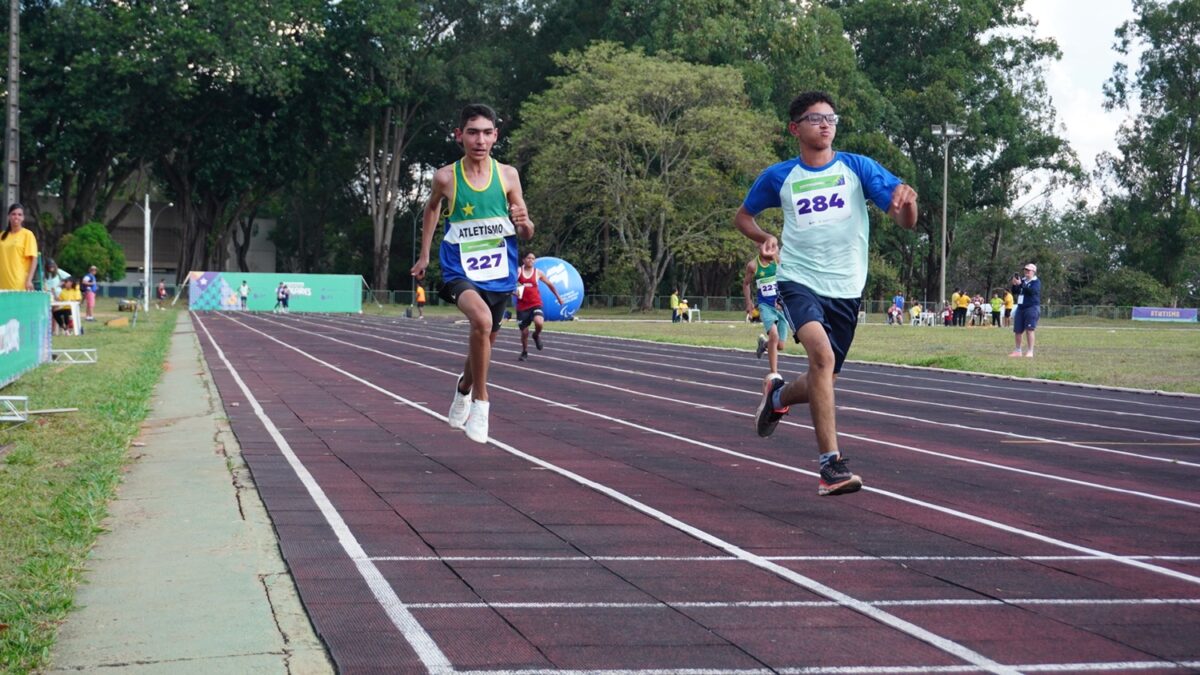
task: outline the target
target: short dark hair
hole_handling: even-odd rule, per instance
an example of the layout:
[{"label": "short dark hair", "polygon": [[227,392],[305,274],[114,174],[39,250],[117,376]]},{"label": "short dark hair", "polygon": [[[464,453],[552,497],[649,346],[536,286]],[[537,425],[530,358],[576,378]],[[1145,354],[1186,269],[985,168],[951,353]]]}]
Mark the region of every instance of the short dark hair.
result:
[{"label": "short dark hair", "polygon": [[789,106],[789,119],[792,121],[799,121],[800,116],[804,114],[810,107],[818,103],[827,103],[836,113],[836,106],[831,96],[827,93],[823,91],[807,91],[801,93],[795,97]]},{"label": "short dark hair", "polygon": [[467,123],[472,119],[478,117],[483,117],[489,120],[497,127],[499,127],[499,119],[494,109],[487,105],[478,103],[465,105],[460,114],[459,129],[465,128]]}]

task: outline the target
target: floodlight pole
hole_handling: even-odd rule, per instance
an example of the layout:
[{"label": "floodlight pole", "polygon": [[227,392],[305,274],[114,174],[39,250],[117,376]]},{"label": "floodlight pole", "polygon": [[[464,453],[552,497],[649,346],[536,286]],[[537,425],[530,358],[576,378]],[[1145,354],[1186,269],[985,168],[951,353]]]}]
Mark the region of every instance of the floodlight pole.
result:
[{"label": "floodlight pole", "polygon": [[939,299],[943,304],[946,300],[946,259],[947,237],[948,176],[948,153],[950,142],[963,134],[962,128],[945,122],[944,124],[931,126],[931,130],[934,136],[943,140],[943,157],[944,155],[942,206],[942,222],[940,256],[940,274]]},{"label": "floodlight pole", "polygon": [[145,205],[143,209],[144,217],[144,278],[143,283],[144,287],[143,306],[143,311],[149,312],[149,300],[151,288],[151,227],[150,198],[148,192],[145,195]]}]

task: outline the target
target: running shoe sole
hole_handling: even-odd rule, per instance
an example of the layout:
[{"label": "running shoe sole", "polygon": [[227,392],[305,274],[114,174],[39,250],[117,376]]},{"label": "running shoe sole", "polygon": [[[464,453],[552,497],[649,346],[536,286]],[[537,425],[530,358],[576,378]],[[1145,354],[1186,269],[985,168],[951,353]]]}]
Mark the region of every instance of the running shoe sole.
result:
[{"label": "running shoe sole", "polygon": [[768,374],[763,396],[756,412],[756,432],[761,437],[768,437],[772,435],[778,423],[787,412],[788,407],[777,413],[770,402],[774,391],[784,386],[784,379],[776,373]]},{"label": "running shoe sole", "polygon": [[854,475],[849,479],[830,485],[826,485],[823,481],[819,482],[818,493],[819,496],[832,496],[852,493],[861,489],[863,485],[861,477]]},{"label": "running shoe sole", "polygon": [[764,336],[760,335],[758,339],[756,351],[756,358],[760,359],[763,355],[767,348],[767,341]]}]

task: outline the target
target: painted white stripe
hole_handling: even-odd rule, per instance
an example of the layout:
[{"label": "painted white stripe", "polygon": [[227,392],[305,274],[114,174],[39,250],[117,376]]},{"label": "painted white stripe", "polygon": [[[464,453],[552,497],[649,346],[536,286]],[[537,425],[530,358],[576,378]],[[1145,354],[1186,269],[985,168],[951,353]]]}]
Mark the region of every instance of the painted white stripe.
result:
[{"label": "painted white stripe", "polygon": [[[738,562],[735,558],[720,556],[548,556],[374,556],[370,560],[396,562],[614,562]],[[945,562],[1110,562],[1105,559],[1090,556],[905,556],[762,556],[768,560],[779,562],[920,562],[924,561]],[[1187,562],[1200,561],[1200,556],[1171,556],[1129,555],[1129,559]]]},{"label": "painted white stripe", "polygon": [[[863,490],[981,525],[1063,548],[1200,585],[1200,578],[1171,569],[1150,564],[1137,559],[1086,547],[939,505],[878,488],[864,486]],[[724,454],[788,471],[818,478],[816,472],[735,451],[702,441],[581,408],[561,404],[517,390],[489,383],[489,388],[540,401],[550,406],[568,408],[579,414],[587,415]],[[336,343],[457,378],[457,373],[322,334],[289,326],[295,332],[315,336]],[[587,383],[619,390],[626,394],[635,393],[646,397],[746,416],[751,414],[702,405],[661,396],[642,393],[570,377],[571,381]],[[239,321],[229,319],[277,342],[284,343]],[[567,377],[524,367],[512,366],[549,376]],[[260,321],[274,325],[286,325],[276,320],[260,317]],[[423,349],[457,355],[453,352],[421,346]],[[850,438],[859,438],[864,441],[879,442],[849,434],[843,434]],[[311,360],[317,358],[306,354]]]},{"label": "painted white stripe", "polygon": [[[575,483],[587,487],[707,544],[774,574],[814,593],[830,599],[875,621],[895,629],[989,672],[1014,674],[1018,672],[964,646],[870,605],[842,592],[754,554],[705,531],[690,525],[625,494],[522,451],[494,438],[489,438],[490,444],[514,456],[553,472]],[[274,342],[373,390],[443,421],[446,417],[426,407],[383,388],[240,321],[231,318],[230,320]]]},{"label": "painted white stripe", "polygon": [[[661,602],[471,602],[449,603],[411,603],[407,606],[413,610],[427,610],[510,609],[577,609],[581,610],[604,609],[757,609],[780,608],[839,608],[841,604],[831,601],[749,601],[709,602],[689,601],[678,602],[666,600]],[[1200,605],[1200,599],[1184,598],[1170,599],[986,599],[973,599],[884,600],[878,601],[863,601],[874,607],[977,607],[1033,605],[1040,606],[1157,606],[1176,605],[1183,606]]]},{"label": "painted white stripe", "polygon": [[[762,674],[799,675],[904,675],[928,673],[979,673],[982,669],[964,666],[854,666],[850,667],[828,667],[782,668],[770,670],[746,669],[722,670],[707,669],[575,670],[522,669],[518,670],[467,670],[458,672],[474,675],[757,675]],[[1145,670],[1188,670],[1200,668],[1200,661],[1171,662],[1167,661],[1133,661],[1129,662],[1105,662],[1015,665],[1011,667],[1019,672],[1103,672]]]},{"label": "painted white stripe", "polygon": [[[981,434],[995,435],[1069,447],[1180,466],[1200,468],[1200,463],[1186,461],[1178,458],[1138,453],[1044,437],[1024,435],[998,429],[956,424],[911,417],[904,417],[908,421],[927,425],[961,429]],[[659,375],[640,371],[540,354],[537,359],[562,362],[581,367],[613,371],[646,379],[655,379],[690,386],[696,386],[758,396],[744,389],[682,378]],[[1187,441],[1200,442],[1200,437],[1176,436],[1150,431],[1084,423],[1066,419],[1040,417],[1003,411],[989,411],[1002,415],[1044,422],[1081,425],[1116,432],[1172,437]],[[896,401],[959,410],[961,406],[877,394],[839,386],[836,391]],[[425,339],[459,345],[458,341],[418,332],[410,333],[395,331],[402,335],[419,336]],[[1017,470],[1007,466],[981,462],[938,453],[933,453],[949,459],[983,464],[1003,470]],[[895,416],[868,409],[838,405],[838,409],[855,411],[861,414],[883,416]],[[613,355],[605,358],[630,361],[643,365],[659,365],[658,363]],[[730,377],[761,382],[762,377],[725,373],[720,373]],[[355,332],[336,325],[311,321],[306,321],[320,326],[351,333]],[[411,346],[412,341],[396,340],[378,335],[369,335],[373,338]],[[675,370],[689,370],[712,375],[712,370],[680,366]],[[545,373],[532,367],[498,362],[502,365]],[[1157,499],[1168,499],[1139,492],[1120,490]],[[1043,478],[1052,479],[1057,477],[1037,474]],[[1097,484],[1088,484],[1106,489],[1111,489]]]},{"label": "painted white stripe", "polygon": [[214,349],[259,419],[335,533],[342,548],[353,562],[374,596],[396,627],[412,647],[427,670],[432,673],[451,673],[453,669],[448,659],[400,599],[374,563],[367,555],[323,490],[294,452],[271,419],[267,416],[238,372],[227,358],[199,315],[191,314],[194,319],[204,332]]},{"label": "painted white stripe", "polygon": [[[1191,423],[1195,422],[1195,418],[1180,418],[1121,410],[1098,409],[1094,406],[1083,406],[1045,401],[1030,402],[1023,399],[967,391],[955,390],[954,393],[959,396],[985,399],[1010,406],[1020,404],[1027,404],[1042,408],[1050,407],[1092,413],[1101,412],[1109,415],[1135,417],[1155,420]],[[606,354],[606,358],[663,366],[663,357],[679,361],[687,365],[678,364],[669,366],[672,370],[685,370],[736,378],[746,378],[746,376],[727,371],[715,371],[711,368],[697,367],[696,359],[692,355],[665,354],[655,351],[642,352],[655,355],[653,362],[629,357],[630,350],[616,347],[600,347],[592,346],[589,348]],[[844,389],[844,383],[850,382],[863,383],[883,387],[902,388],[908,391],[912,390],[911,385],[847,377],[844,369],[838,378],[839,391],[853,391]],[[737,363],[721,360],[708,362],[743,368],[746,363]],[[567,333],[555,333],[555,335],[567,335]],[[927,403],[924,401],[914,401],[910,402]],[[1019,417],[1019,413],[1010,413]]]},{"label": "painted white stripe", "polygon": [[[839,431],[837,436],[882,446],[1028,476],[1039,479],[1072,484],[1199,509],[1200,503],[1193,502],[1157,494],[1123,488],[979,460]],[[575,384],[586,384],[619,392],[623,395],[633,394],[653,399],[684,404],[693,408],[705,409],[752,418],[751,413],[642,392],[580,377],[577,370],[572,370],[570,375],[523,365],[493,361],[492,366],[500,366],[539,374],[544,376],[567,380]],[[984,429],[938,422],[944,426],[1026,440],[1035,440],[1102,452],[1167,462],[1178,465],[1200,465],[1158,457],[1023,435],[998,430]],[[539,360],[551,360],[645,378],[656,379],[682,384],[715,388],[740,394],[759,395],[742,389],[656,375],[609,366],[539,355]],[[458,352],[376,335],[367,335],[375,339],[450,355],[459,356]],[[315,321],[294,320],[290,323],[304,323],[342,332],[357,334],[351,330]],[[868,414],[897,417],[889,413],[839,406],[839,409],[848,409]],[[812,426],[785,419],[780,424],[812,430]],[[435,337],[424,337],[427,341],[432,340],[460,344],[454,341]]]}]

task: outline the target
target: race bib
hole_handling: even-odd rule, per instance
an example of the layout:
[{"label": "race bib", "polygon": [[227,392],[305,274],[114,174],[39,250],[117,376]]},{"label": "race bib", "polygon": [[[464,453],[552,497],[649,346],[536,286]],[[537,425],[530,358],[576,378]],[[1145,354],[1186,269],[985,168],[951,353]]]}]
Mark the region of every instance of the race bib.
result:
[{"label": "race bib", "polygon": [[463,269],[470,280],[480,282],[506,278],[509,276],[509,264],[505,239],[501,238],[483,239],[460,242],[459,247],[461,263]]},{"label": "race bib", "polygon": [[797,228],[805,228],[832,224],[848,219],[851,215],[851,209],[844,199],[850,190],[843,175],[813,177],[791,183],[792,205]]},{"label": "race bib", "polygon": [[757,279],[756,281],[758,291],[761,297],[766,298],[771,298],[777,296],[777,284],[775,276],[770,276]]}]

